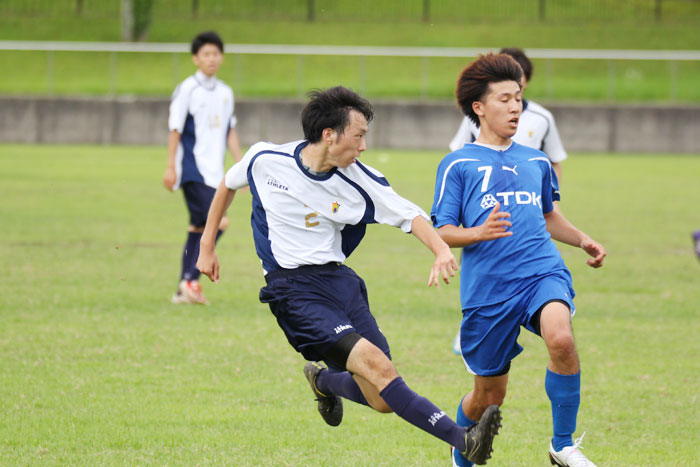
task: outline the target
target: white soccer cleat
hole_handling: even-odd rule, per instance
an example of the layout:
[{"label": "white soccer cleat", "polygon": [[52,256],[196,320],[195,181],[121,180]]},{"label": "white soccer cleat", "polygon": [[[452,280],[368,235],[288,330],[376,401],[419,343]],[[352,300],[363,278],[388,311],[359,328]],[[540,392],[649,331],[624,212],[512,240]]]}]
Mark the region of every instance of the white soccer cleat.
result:
[{"label": "white soccer cleat", "polygon": [[203,296],[201,286],[198,281],[188,281],[184,280],[181,281],[177,291],[172,298],[172,302],[176,304],[202,304],[206,305],[209,304],[208,300]]},{"label": "white soccer cleat", "polygon": [[584,431],[583,435],[575,440],[573,446],[564,447],[561,451],[555,451],[550,440],[549,455],[551,464],[561,467],[596,467],[594,463],[588,460],[579,449],[583,449],[581,445],[585,433]]}]

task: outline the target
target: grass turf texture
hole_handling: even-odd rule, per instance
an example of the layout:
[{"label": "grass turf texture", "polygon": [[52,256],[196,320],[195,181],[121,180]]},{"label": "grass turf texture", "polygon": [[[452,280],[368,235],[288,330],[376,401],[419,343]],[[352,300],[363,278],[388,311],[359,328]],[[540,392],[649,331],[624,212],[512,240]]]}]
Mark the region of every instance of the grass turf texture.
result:
[{"label": "grass turf texture", "polygon": [[[303,359],[290,349],[269,310],[256,299],[263,281],[252,244],[249,222],[250,194],[240,194],[230,211],[232,227],[219,244],[223,275],[219,285],[203,284],[211,307],[176,306],[168,303],[177,281],[186,220],[181,193],[169,194],[160,185],[166,148],[161,147],[32,146],[4,145],[0,147],[1,281],[4,291],[0,298],[0,465],[385,465],[440,466],[449,463],[447,446],[397,418],[346,402],[342,426],[332,429],[322,422],[302,373]],[[567,246],[560,248],[576,282],[578,313],[574,321],[583,367],[583,392],[578,434],[586,430],[585,454],[602,466],[691,466],[700,456],[693,434],[699,431],[697,400],[700,370],[698,262],[692,251],[690,231],[700,228],[698,209],[700,160],[697,156],[573,155],[564,164],[562,209],[571,220],[607,246],[609,257],[603,270],[588,269],[582,252]],[[370,226],[364,242],[347,262],[367,281],[372,309],[389,340],[398,369],[410,386],[453,416],[457,402],[473,383],[450,347],[459,322],[458,281],[439,290],[425,288],[432,256],[416,239],[388,226]],[[540,341],[526,332],[520,336],[526,351],[514,361],[501,430],[490,465],[526,466],[545,465],[551,412],[543,387],[546,353]],[[362,159],[384,172],[397,191],[429,210],[438,152],[383,151],[371,149]]]},{"label": "grass turf texture", "polygon": [[[591,3],[577,10],[576,1],[560,5],[551,19],[541,23],[526,13],[537,11],[537,5],[514,1],[489,8],[484,1],[477,4],[433,2],[434,23],[415,21],[417,3],[373,2],[367,9],[348,8],[349,2],[325,2],[323,14],[313,23],[303,22],[306,2],[286,3],[284,8],[261,7],[254,2],[238,2],[215,12],[203,2],[200,19],[189,18],[190,2],[156,3],[149,40],[155,42],[189,42],[198,30],[217,29],[226,43],[483,47],[519,46],[525,48],[676,49],[700,49],[696,2],[663,2],[667,20],[659,25],[644,17],[651,2],[598,5],[615,11],[614,17],[589,18]],[[452,99],[458,72],[472,59],[305,56],[228,56],[218,76],[234,87],[237,97],[286,97],[302,95],[309,88],[331,86],[341,82],[373,97],[422,97]],[[0,79],[0,93],[13,94],[103,95],[108,93],[169,96],[177,83],[194,71],[189,54],[113,54],[57,52],[53,53],[0,51],[4,71]],[[535,75],[527,96],[538,99],[699,102],[700,94],[697,84],[700,66],[697,62],[617,61],[612,68],[608,61],[560,60],[535,60]],[[99,10],[100,4],[86,4],[84,17],[71,16],[75,2],[34,3],[26,11],[21,4],[8,4],[0,22],[0,40],[48,40],[119,41],[120,27],[118,9]],[[256,16],[245,11],[265,12]]]}]

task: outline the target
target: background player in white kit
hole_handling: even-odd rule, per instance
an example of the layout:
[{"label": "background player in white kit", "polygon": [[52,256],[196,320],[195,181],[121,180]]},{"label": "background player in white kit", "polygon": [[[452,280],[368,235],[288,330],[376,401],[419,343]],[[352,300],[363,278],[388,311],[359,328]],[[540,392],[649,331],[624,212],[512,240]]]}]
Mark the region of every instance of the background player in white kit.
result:
[{"label": "background player in white kit", "polygon": [[[523,109],[518,126],[518,130],[511,139],[519,144],[539,150],[545,153],[551,162],[561,187],[562,168],[560,163],[568,157],[564,148],[553,116],[547,109],[533,101],[522,99]],[[456,134],[449,145],[450,150],[455,151],[462,148],[465,144],[476,141],[480,132],[480,127],[469,118],[465,116]],[[534,69],[532,63],[523,51],[518,48],[502,48],[499,53],[510,55],[516,60],[523,70],[523,77],[521,83],[523,93],[530,82]],[[458,332],[453,341],[453,352],[457,355],[461,355]],[[558,210],[558,201],[554,207]]]},{"label": "background player in white kit", "polygon": [[[290,344],[308,360],[304,373],[318,402],[318,410],[327,424],[335,426],[341,422],[343,413],[341,397],[371,407],[380,412],[394,412],[405,420],[446,442],[476,464],[484,464],[490,456],[492,442],[500,424],[500,412],[496,406],[488,407],[478,423],[468,430],[458,425],[430,401],[412,391],[401,378],[392,363],[388,344],[370,311],[365,282],[343,263],[364,236],[366,224],[379,223],[391,225],[413,234],[435,254],[427,285],[439,285],[440,275],[447,282],[457,266],[454,256],[429,223],[426,214],[417,206],[396,194],[382,174],[356,160],[366,148],[365,137],[373,112],[369,102],[347,89],[339,86],[325,91],[315,91],[301,114],[305,140],[279,145],[260,143],[254,144],[241,161],[228,171],[213,200],[201,244],[198,268],[212,280],[219,279],[219,263],[214,251],[217,225],[239,189],[250,185],[253,206],[251,221],[257,254],[261,260],[267,286],[260,289],[260,300],[268,304]],[[316,360],[325,360],[328,370]]]},{"label": "background player in white kit", "polygon": [[[183,249],[181,275],[177,292],[172,298],[173,303],[188,303],[207,304],[198,280],[200,273],[196,266],[201,235],[203,231],[211,201],[224,173],[224,160],[227,147],[236,161],[241,159],[238,136],[235,128],[237,120],[234,114],[234,101],[232,89],[215,76],[223,60],[223,42],[216,32],[202,32],[194,38],[191,45],[192,59],[198,69],[196,73],[183,81],[174,91],[170,105],[168,147],[168,163],[163,179],[164,187],[172,191],[181,186],[189,213],[188,237]],[[224,216],[218,228],[217,240],[229,224]]]}]

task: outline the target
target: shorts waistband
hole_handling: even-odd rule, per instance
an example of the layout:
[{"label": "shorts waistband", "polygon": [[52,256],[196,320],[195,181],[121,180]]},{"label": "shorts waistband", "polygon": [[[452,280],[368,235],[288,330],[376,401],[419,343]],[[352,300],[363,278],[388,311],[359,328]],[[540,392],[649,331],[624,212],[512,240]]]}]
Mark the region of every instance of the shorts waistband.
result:
[{"label": "shorts waistband", "polygon": [[335,271],[343,267],[343,264],[339,262],[333,262],[320,265],[306,265],[291,269],[285,269],[283,268],[269,272],[265,275],[265,279],[268,284],[271,280],[282,277],[288,277],[302,275],[308,275],[326,272],[330,272]]}]

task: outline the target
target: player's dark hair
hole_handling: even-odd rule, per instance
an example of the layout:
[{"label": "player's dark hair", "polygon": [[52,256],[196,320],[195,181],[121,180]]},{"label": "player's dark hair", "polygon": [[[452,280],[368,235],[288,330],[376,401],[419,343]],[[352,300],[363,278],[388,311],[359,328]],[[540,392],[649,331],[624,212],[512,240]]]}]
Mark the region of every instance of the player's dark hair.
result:
[{"label": "player's dark hair", "polygon": [[223,54],[224,48],[223,42],[221,38],[216,32],[212,31],[207,31],[198,34],[192,41],[191,46],[191,51],[192,55],[196,55],[201,48],[206,44],[214,44]]},{"label": "player's dark hair", "polygon": [[472,103],[483,99],[488,93],[490,83],[496,83],[506,81],[514,81],[520,85],[523,72],[519,64],[510,55],[488,53],[479,57],[462,71],[457,81],[456,94],[458,104],[464,114],[468,117],[479,127],[480,123],[478,117],[472,108]]},{"label": "player's dark hair", "polygon": [[305,139],[312,143],[321,141],[323,129],[330,128],[342,135],[349,122],[349,110],[355,110],[363,114],[368,123],[373,119],[373,110],[369,102],[351,90],[341,86],[338,86],[324,90],[314,90],[307,93],[310,100],[302,111],[301,121]]},{"label": "player's dark hair", "polygon": [[509,48],[502,48],[500,51],[501,54],[506,54],[511,56],[516,60],[523,70],[524,75],[529,83],[534,70],[532,63],[526,55],[522,49],[513,47]]}]

